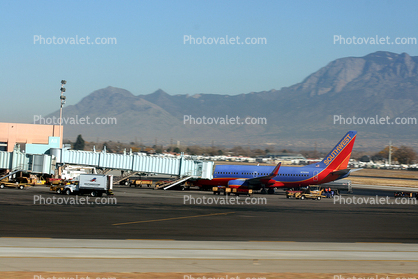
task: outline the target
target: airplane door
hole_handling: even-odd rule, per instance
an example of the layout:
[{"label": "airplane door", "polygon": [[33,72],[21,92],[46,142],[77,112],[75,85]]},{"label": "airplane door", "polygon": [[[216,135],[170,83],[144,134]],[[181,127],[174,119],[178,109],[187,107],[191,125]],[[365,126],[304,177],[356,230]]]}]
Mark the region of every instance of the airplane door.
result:
[{"label": "airplane door", "polygon": [[313,173],[314,177],[313,175],[313,181],[317,182],[318,180],[318,175],[319,171],[314,171]]}]

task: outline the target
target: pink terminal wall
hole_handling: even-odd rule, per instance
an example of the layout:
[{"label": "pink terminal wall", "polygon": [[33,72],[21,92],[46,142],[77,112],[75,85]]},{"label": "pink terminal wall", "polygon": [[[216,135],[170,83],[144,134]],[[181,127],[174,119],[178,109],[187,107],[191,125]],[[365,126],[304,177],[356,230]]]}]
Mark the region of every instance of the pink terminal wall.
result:
[{"label": "pink terminal wall", "polygon": [[62,142],[63,128],[61,125],[61,133],[59,125],[45,125],[33,124],[11,123],[0,123],[0,142],[7,142],[7,151],[12,152],[14,147],[16,143],[41,144],[48,144],[48,137],[52,136],[56,137],[60,137],[60,147],[62,147]]}]

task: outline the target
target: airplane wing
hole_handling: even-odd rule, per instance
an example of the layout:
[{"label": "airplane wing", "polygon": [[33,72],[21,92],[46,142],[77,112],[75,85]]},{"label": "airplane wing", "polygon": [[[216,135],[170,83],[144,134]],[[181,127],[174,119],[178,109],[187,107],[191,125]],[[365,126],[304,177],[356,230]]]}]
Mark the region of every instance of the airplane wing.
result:
[{"label": "airplane wing", "polygon": [[330,174],[333,175],[348,175],[346,174],[350,173],[350,169],[342,169],[344,170],[339,170],[331,172]]},{"label": "airplane wing", "polygon": [[350,173],[353,172],[358,171],[363,169],[364,168],[360,168],[356,169],[352,169],[351,168]]},{"label": "airplane wing", "polygon": [[352,172],[358,171],[363,169],[361,168],[358,169],[347,169],[339,170],[331,172],[332,175],[346,175]]},{"label": "airplane wing", "polygon": [[252,178],[246,180],[246,183],[251,184],[260,184],[264,182],[265,183],[270,180],[276,176],[277,176],[279,170],[281,165],[281,162],[278,163],[278,164],[270,174],[266,176],[263,176]]}]

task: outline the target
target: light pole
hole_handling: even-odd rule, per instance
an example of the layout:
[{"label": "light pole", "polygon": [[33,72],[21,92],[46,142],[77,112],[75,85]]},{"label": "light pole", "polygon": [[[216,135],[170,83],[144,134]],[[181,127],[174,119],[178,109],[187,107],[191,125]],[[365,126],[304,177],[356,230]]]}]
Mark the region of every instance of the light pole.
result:
[{"label": "light pole", "polygon": [[60,92],[61,90],[60,99],[60,110],[59,125],[59,129],[60,145],[62,148],[61,125],[62,127],[62,110],[64,103],[65,105],[66,96],[63,95],[63,94],[66,90],[64,86],[66,84],[66,80],[61,80],[61,85]]},{"label": "light pole", "polygon": [[389,144],[389,148],[388,152],[389,152],[388,158],[389,164],[389,169],[391,169],[391,162],[392,164],[391,160],[392,161],[391,159],[392,155],[391,157],[392,153],[392,141],[390,141]]}]

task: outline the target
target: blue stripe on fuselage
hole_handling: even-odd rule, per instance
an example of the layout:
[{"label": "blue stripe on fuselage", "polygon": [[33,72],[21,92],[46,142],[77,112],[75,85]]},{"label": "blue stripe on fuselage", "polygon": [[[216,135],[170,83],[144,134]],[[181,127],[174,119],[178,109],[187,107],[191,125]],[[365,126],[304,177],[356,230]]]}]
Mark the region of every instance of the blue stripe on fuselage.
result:
[{"label": "blue stripe on fuselage", "polygon": [[[218,178],[222,178],[239,179],[239,178],[248,179],[265,176],[269,175],[274,170],[275,166],[264,166],[242,165],[216,165],[213,176],[214,179]],[[277,176],[272,179],[283,182],[297,182],[306,180],[312,178],[314,174],[320,173],[324,168],[309,165],[304,167],[280,167],[279,171]]]}]

